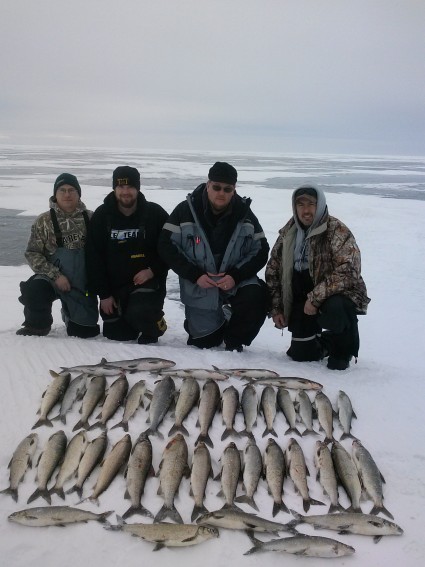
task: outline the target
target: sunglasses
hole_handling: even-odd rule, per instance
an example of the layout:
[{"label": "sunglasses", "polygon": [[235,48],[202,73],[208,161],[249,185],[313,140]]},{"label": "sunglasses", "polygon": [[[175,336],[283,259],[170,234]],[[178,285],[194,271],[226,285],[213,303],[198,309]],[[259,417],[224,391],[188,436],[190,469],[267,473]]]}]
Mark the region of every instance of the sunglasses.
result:
[{"label": "sunglasses", "polygon": [[234,191],[234,187],[228,186],[223,187],[219,185],[213,184],[211,184],[211,187],[213,191],[218,192],[222,191],[227,194],[229,194],[233,192]]}]

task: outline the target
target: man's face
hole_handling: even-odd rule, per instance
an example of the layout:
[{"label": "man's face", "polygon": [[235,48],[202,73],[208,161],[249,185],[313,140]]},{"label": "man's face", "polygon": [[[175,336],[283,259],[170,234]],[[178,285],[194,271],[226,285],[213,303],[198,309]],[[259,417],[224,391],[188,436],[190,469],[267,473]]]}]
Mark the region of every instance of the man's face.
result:
[{"label": "man's face", "polygon": [[119,207],[123,209],[131,209],[135,207],[137,203],[137,198],[138,190],[134,187],[130,185],[120,185],[115,187],[114,191]]},{"label": "man's face", "polygon": [[77,190],[72,186],[68,184],[64,184],[57,189],[56,194],[56,201],[59,208],[65,212],[70,213],[74,212],[76,209],[80,198]]},{"label": "man's face", "polygon": [[306,195],[302,195],[296,199],[295,203],[296,211],[298,219],[304,226],[309,227],[313,222],[316,213],[317,205],[317,201],[314,197]]},{"label": "man's face", "polygon": [[235,192],[235,186],[227,183],[213,181],[209,180],[207,183],[207,193],[209,202],[213,211],[219,213],[225,210],[228,206]]}]

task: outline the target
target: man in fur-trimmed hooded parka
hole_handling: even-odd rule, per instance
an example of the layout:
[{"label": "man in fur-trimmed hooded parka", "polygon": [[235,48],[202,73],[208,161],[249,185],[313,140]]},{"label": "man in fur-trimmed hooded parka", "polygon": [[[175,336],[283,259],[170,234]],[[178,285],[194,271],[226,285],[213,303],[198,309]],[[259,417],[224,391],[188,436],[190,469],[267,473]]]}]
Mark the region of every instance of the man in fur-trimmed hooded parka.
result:
[{"label": "man in fur-trimmed hooded parka", "polygon": [[293,216],[280,231],[266,268],[266,282],[271,294],[272,307],[270,313],[276,328],[281,329],[287,327],[292,334],[292,341],[287,353],[293,360],[300,361],[320,360],[329,355],[327,368],[341,370],[347,369],[352,356],[358,357],[359,343],[357,315],[365,314],[370,300],[367,296],[366,287],[361,275],[361,255],[353,234],[341,221],[329,215],[325,195],[321,189],[310,185],[305,185],[293,191],[292,200]]}]

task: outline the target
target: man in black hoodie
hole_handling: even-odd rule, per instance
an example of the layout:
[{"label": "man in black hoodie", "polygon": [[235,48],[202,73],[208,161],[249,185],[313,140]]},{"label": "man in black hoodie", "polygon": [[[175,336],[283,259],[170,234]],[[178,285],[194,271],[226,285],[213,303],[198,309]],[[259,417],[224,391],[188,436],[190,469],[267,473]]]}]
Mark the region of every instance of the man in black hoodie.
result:
[{"label": "man in black hoodie", "polygon": [[121,341],[138,339],[139,344],[156,343],[167,327],[164,317],[163,307],[166,290],[167,267],[157,253],[158,236],[168,216],[165,210],[156,203],[148,202],[140,191],[140,175],[138,169],[128,166],[119,166],[113,173],[113,191],[104,198],[104,204],[97,208],[90,222],[86,250],[88,285],[90,291],[97,294],[100,299],[100,313],[103,320],[103,335],[109,339]]}]

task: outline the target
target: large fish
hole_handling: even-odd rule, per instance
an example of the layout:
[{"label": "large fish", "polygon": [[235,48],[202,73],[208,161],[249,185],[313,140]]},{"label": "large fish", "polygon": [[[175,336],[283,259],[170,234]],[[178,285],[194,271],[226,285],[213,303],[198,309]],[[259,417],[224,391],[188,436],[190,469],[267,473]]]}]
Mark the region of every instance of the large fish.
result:
[{"label": "large fish", "polygon": [[63,424],[66,424],[66,415],[70,410],[76,401],[81,399],[84,395],[87,388],[87,382],[89,378],[87,374],[80,374],[80,375],[71,380],[67,389],[66,390],[62,400],[59,413],[56,417],[52,418],[52,420],[56,419],[60,419]]},{"label": "large fish", "polygon": [[208,513],[208,511],[204,505],[205,492],[208,479],[213,477],[210,452],[204,442],[200,442],[194,450],[193,454],[190,481],[190,496],[192,496],[195,502],[191,517],[191,521],[194,522],[200,515]]},{"label": "large fish", "polygon": [[141,504],[141,498],[143,494],[146,481],[149,476],[154,476],[154,470],[152,466],[152,445],[148,437],[141,435],[133,448],[129,459],[126,474],[126,491],[124,497],[131,500],[131,507],[121,516],[125,519],[135,514],[139,514],[153,518],[152,513]]},{"label": "large fish", "polygon": [[250,538],[254,546],[243,555],[247,555],[258,552],[271,551],[288,553],[303,557],[312,557],[329,558],[346,556],[355,553],[355,549],[352,547],[336,540],[317,536],[303,535],[298,535],[287,538],[273,540],[265,542],[261,541],[250,535]]},{"label": "large fish", "polygon": [[325,494],[330,498],[331,504],[328,512],[331,513],[339,511],[345,511],[339,502],[338,488],[336,475],[330,451],[326,443],[317,440],[315,450],[315,464],[317,469],[317,473],[316,477],[319,481]]},{"label": "large fish", "polygon": [[87,374],[93,376],[117,376],[121,374],[122,370],[118,368],[111,366],[106,366],[107,361],[103,357],[100,362],[100,363],[92,365],[79,365],[71,367],[61,367],[62,372],[79,373]]},{"label": "large fish", "polygon": [[266,386],[263,390],[260,403],[266,424],[266,427],[262,435],[264,437],[269,434],[277,437],[277,434],[273,427],[276,414],[276,407],[277,395],[275,389],[271,386]]},{"label": "large fish", "polygon": [[154,522],[162,522],[167,516],[178,523],[183,523],[182,517],[174,506],[174,499],[180,485],[183,476],[189,477],[190,471],[188,464],[188,450],[186,442],[182,434],[179,433],[173,438],[169,442],[164,450],[159,469],[160,486],[157,493],[164,498],[164,504],[155,517]]},{"label": "large fish", "polygon": [[236,507],[234,508],[220,509],[203,515],[202,517],[198,518],[197,523],[203,525],[208,525],[235,530],[256,531],[277,534],[281,531],[289,531],[292,533],[296,530],[288,524],[284,524],[276,522],[260,517],[255,514],[246,513]]},{"label": "large fish", "polygon": [[27,502],[28,504],[40,497],[44,498],[51,505],[51,498],[48,490],[47,489],[47,485],[53,473],[62,460],[65,453],[67,442],[67,438],[64,431],[60,430],[51,436],[46,443],[37,463],[37,476],[38,486],[34,493],[29,498]]},{"label": "large fish", "polygon": [[249,384],[243,388],[241,399],[241,406],[244,417],[245,426],[244,430],[240,432],[240,435],[244,435],[254,440],[254,436],[252,432],[252,428],[256,425],[257,421],[258,407],[258,399],[256,390],[254,386]]},{"label": "large fish", "polygon": [[282,450],[275,440],[270,438],[267,445],[263,458],[264,473],[268,486],[269,494],[271,494],[274,503],[272,513],[273,517],[275,517],[279,511],[290,512],[282,500],[284,478],[285,474],[285,462],[284,455]]},{"label": "large fish", "polygon": [[258,369],[236,368],[230,369],[217,369],[221,372],[227,375],[234,376],[245,379],[255,380],[268,378],[273,377],[278,377],[279,375],[277,372],[265,369]]},{"label": "large fish", "polygon": [[393,519],[393,515],[386,509],[383,503],[383,489],[382,484],[385,480],[368,450],[363,446],[359,440],[355,439],[352,444],[352,457],[359,474],[361,482],[367,493],[372,500],[374,504],[370,514],[377,514],[381,512]]},{"label": "large fish", "polygon": [[296,426],[296,421],[297,417],[295,407],[288,390],[282,387],[279,387],[277,393],[277,401],[278,405],[285,417],[289,425],[289,427],[284,434],[294,433],[300,436],[302,436]]},{"label": "large fish", "polygon": [[303,507],[306,513],[309,509],[311,504],[322,505],[325,504],[310,497],[307,482],[307,477],[309,474],[302,449],[298,443],[293,437],[289,441],[286,451],[286,459],[289,475],[293,482],[296,489],[300,494],[303,500]]},{"label": "large fish", "polygon": [[200,388],[198,383],[195,378],[191,377],[184,378],[181,386],[179,392],[174,414],[175,416],[175,422],[169,432],[169,437],[179,432],[183,433],[185,435],[189,435],[189,433],[183,425],[184,419],[188,416],[192,409],[198,402],[200,394]]},{"label": "large fish", "polygon": [[60,498],[65,499],[65,496],[63,488],[64,483],[70,478],[76,474],[80,462],[86,448],[88,442],[86,433],[81,431],[71,439],[68,445],[54,485],[49,491],[50,495],[57,494]]},{"label": "large fish", "polygon": [[88,444],[79,464],[77,474],[77,481],[73,487],[66,491],[66,494],[76,492],[80,498],[82,497],[83,485],[94,469],[102,460],[107,447],[107,436],[105,430],[100,436],[94,439]]},{"label": "large fish", "polygon": [[90,417],[98,403],[105,397],[106,379],[104,375],[95,375],[90,381],[88,385],[82,401],[81,410],[81,417],[73,429],[73,432],[81,428],[89,429],[90,426],[87,419]]},{"label": "large fish", "polygon": [[97,502],[99,495],[103,493],[109,486],[120,470],[124,469],[127,463],[131,450],[131,440],[130,435],[127,434],[118,441],[104,460],[95,486],[92,495],[87,499]]},{"label": "large fish", "polygon": [[317,411],[318,420],[321,427],[325,433],[325,443],[331,443],[333,440],[333,416],[334,412],[330,401],[328,397],[322,392],[318,392],[315,397],[314,404]]},{"label": "large fish", "polygon": [[335,468],[336,473],[348,496],[351,501],[351,506],[347,511],[357,512],[361,513],[360,500],[362,490],[357,469],[350,455],[340,443],[334,440],[331,451],[332,458]]},{"label": "large fish", "polygon": [[38,443],[38,433],[32,433],[23,439],[16,448],[10,461],[8,467],[10,469],[9,480],[10,486],[0,492],[1,493],[11,495],[16,503],[18,499],[18,485],[23,479],[28,468],[32,466],[32,462]]},{"label": "large fish", "polygon": [[210,539],[219,537],[219,533],[217,529],[213,527],[188,524],[156,523],[152,524],[127,524],[117,517],[119,523],[115,526],[107,526],[104,528],[116,531],[123,531],[140,538],[156,544],[153,551],[157,551],[165,547],[184,547],[196,545]]},{"label": "large fish", "polygon": [[311,435],[309,434],[318,435],[318,434],[313,428],[313,410],[312,403],[306,391],[304,390],[299,390],[297,394],[297,402],[298,414],[301,420],[306,428],[302,435],[302,436]]},{"label": "large fish", "polygon": [[114,415],[117,410],[123,403],[129,387],[127,378],[123,373],[112,383],[107,392],[100,414],[95,418],[99,420],[89,427],[92,429],[98,427],[105,429],[107,421]]},{"label": "large fish", "polygon": [[38,507],[30,508],[13,513],[8,518],[8,520],[22,525],[35,527],[56,526],[63,526],[74,523],[83,522],[85,523],[91,520],[97,521],[103,523],[108,523],[107,518],[113,511],[109,511],[98,514],[77,508],[66,506],[50,506],[48,507]]},{"label": "large fish", "polygon": [[159,432],[158,428],[175,398],[175,383],[171,377],[165,377],[158,382],[154,390],[149,410],[149,415],[147,421],[149,427],[143,434],[147,436],[152,435],[156,435],[163,440],[163,434]]},{"label": "large fish", "polygon": [[199,380],[215,380],[219,381],[228,380],[229,376],[220,371],[216,370],[203,369],[197,368],[193,368],[191,369],[184,369],[162,370],[159,373],[159,375],[164,376],[168,376],[174,378],[183,378],[190,377]]},{"label": "large fish", "polygon": [[173,361],[160,358],[150,357],[146,357],[142,358],[139,358],[127,360],[109,361],[105,361],[104,365],[107,369],[114,368],[124,370],[130,373],[141,371],[157,372],[157,371],[175,366],[175,362]]},{"label": "large fish", "polygon": [[221,478],[221,488],[217,496],[224,497],[225,501],[223,508],[230,508],[235,507],[234,502],[237,488],[241,474],[241,460],[239,451],[234,442],[230,442],[226,447],[221,457],[221,470],[216,479]]},{"label": "large fish", "polygon": [[352,419],[357,417],[352,407],[351,401],[348,395],[344,391],[340,390],[337,401],[338,413],[339,421],[343,430],[343,434],[341,435],[340,440],[342,440],[348,437],[355,438],[351,433],[351,425]]},{"label": "large fish", "polygon": [[234,426],[235,417],[239,406],[239,394],[237,389],[233,386],[230,386],[223,391],[221,400],[222,408],[222,419],[225,426],[225,430],[222,435],[221,438],[222,441],[226,439],[229,435],[235,436],[239,436],[238,432],[235,431]]},{"label": "large fish", "polygon": [[261,453],[254,440],[248,439],[244,452],[243,459],[243,488],[247,494],[245,494],[235,498],[235,502],[247,504],[256,510],[259,511],[258,507],[253,497],[256,490],[263,471],[263,463]]},{"label": "large fish", "polygon": [[258,385],[265,385],[280,386],[289,389],[321,390],[323,387],[323,385],[317,382],[308,379],[297,377],[286,377],[278,376],[276,377],[271,377],[260,379],[250,379],[246,378],[250,383]]},{"label": "large fish", "polygon": [[122,420],[111,428],[112,429],[119,427],[122,427],[125,432],[128,432],[128,422],[130,418],[134,416],[139,407],[144,407],[143,399],[146,389],[146,384],[145,380],[140,380],[131,387],[129,392],[125,401],[124,410]]},{"label": "large fish", "polygon": [[214,446],[209,434],[209,429],[212,423],[215,414],[219,406],[220,400],[220,391],[218,385],[214,380],[210,379],[204,385],[200,397],[198,409],[198,419],[196,425],[200,427],[200,433],[195,443],[195,445],[201,442],[205,442],[209,447],[213,448]]},{"label": "large fish", "polygon": [[61,401],[70,382],[71,376],[69,372],[58,374],[50,370],[53,380],[49,385],[43,394],[40,408],[38,412],[39,414],[39,419],[31,429],[34,429],[44,425],[51,427],[53,427],[53,423],[47,417],[49,413],[55,405]]}]

